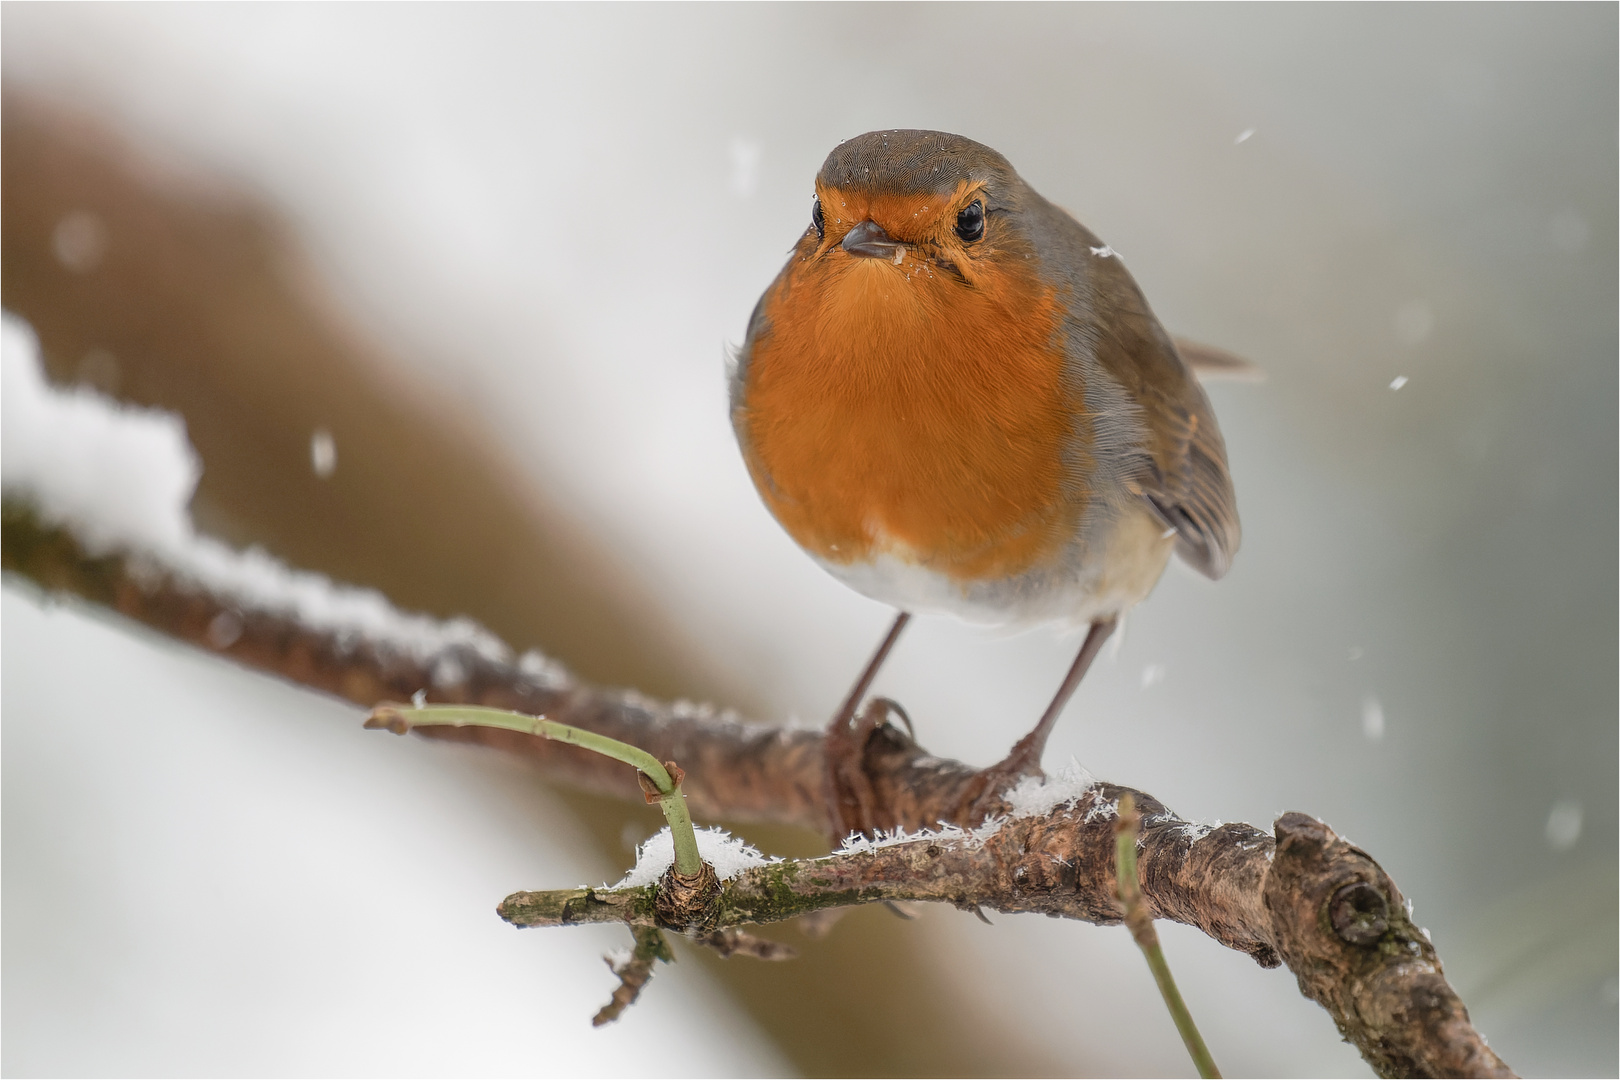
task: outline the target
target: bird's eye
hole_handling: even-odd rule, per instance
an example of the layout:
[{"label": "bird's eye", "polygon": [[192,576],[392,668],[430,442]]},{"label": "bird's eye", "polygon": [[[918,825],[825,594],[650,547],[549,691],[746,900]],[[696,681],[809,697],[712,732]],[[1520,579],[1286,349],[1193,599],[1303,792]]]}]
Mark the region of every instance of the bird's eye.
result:
[{"label": "bird's eye", "polygon": [[818,197],[813,197],[812,222],[819,239],[824,239],[825,233],[825,225],[823,211]]},{"label": "bird's eye", "polygon": [[982,201],[976,200],[958,214],[955,230],[961,240],[970,243],[981,239],[984,233],[984,209]]}]

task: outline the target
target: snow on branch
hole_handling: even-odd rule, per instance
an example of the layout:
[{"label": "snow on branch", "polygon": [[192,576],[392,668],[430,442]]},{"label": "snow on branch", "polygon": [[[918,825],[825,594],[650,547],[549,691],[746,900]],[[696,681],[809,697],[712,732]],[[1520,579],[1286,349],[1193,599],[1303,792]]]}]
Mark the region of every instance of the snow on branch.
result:
[{"label": "snow on branch", "polygon": [[[164,634],[365,707],[412,698],[517,710],[607,735],[681,766],[693,816],[732,822],[772,821],[829,834],[833,829],[821,732],[749,723],[706,707],[653,702],[634,692],[603,690],[577,682],[536,652],[521,656],[468,620],[441,621],[397,611],[382,597],[287,568],[261,552],[238,552],[195,532],[184,509],[199,471],[178,418],[122,407],[87,391],[54,391],[40,377],[36,345],[26,327],[8,316],[3,326],[3,566],[8,575],[109,608]],[[1286,813],[1268,833],[1243,824],[1201,825],[1182,819],[1149,795],[1131,792],[1142,819],[1138,854],[1143,898],[1153,917],[1184,922],[1269,967],[1284,964],[1381,1075],[1513,1075],[1474,1029],[1426,936],[1409,920],[1399,888],[1370,857],[1306,814]],[[762,947],[738,927],[861,902],[926,901],[1111,924],[1123,918],[1114,890],[1114,820],[1124,787],[1097,781],[1076,766],[1048,780],[1023,783],[983,822],[963,816],[978,772],[963,763],[936,758],[894,727],[874,731],[862,756],[882,837],[852,842],[823,859],[774,861],[710,833],[708,857],[728,862],[717,903],[706,909],[704,925],[677,928],[732,952]],[[642,854],[648,864],[613,888],[517,893],[501,904],[501,915],[521,927],[619,921],[641,930],[659,927],[658,885],[645,882],[663,853],[650,844]],[[417,728],[425,736],[479,742],[525,756],[559,782],[635,801],[644,799],[631,768],[574,747],[506,729]],[[650,951],[642,970],[626,968],[626,1001],[652,964]]]},{"label": "snow on branch", "polygon": [[[58,391],[44,381],[36,337],[25,322],[6,312],[0,326],[0,474],[7,496],[28,499],[44,522],[68,528],[92,555],[127,550],[159,560],[167,571],[245,611],[274,612],[310,630],[423,659],[466,649],[497,662],[510,658],[502,641],[467,618],[442,621],[398,611],[379,592],[336,585],[322,575],[292,570],[259,549],[240,552],[195,531],[187,508],[203,469],[186,437],[184,421],[173,413],[122,405],[86,387]],[[231,633],[228,623],[215,628],[217,637]]]}]

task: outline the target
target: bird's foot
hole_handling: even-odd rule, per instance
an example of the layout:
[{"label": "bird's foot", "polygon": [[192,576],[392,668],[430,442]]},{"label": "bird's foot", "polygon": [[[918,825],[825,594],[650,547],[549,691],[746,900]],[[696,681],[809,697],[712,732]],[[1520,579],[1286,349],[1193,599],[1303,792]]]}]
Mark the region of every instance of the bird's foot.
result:
[{"label": "bird's foot", "polygon": [[860,712],[852,717],[843,712],[835,718],[825,737],[825,752],[829,782],[831,820],[837,833],[833,838],[836,843],[851,833],[873,836],[882,825],[876,795],[865,767],[866,749],[873,735],[884,728],[893,728],[889,723],[891,714],[901,719],[914,741],[914,731],[909,717],[898,703],[888,698],[878,697],[870,700]]}]

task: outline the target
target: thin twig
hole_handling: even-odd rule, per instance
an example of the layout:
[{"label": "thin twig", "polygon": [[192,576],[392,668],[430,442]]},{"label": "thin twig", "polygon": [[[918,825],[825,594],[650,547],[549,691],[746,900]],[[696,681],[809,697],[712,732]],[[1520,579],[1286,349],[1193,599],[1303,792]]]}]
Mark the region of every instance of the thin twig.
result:
[{"label": "thin twig", "polygon": [[703,865],[681,784],[684,774],[672,761],[662,763],[646,751],[621,741],[577,727],[510,710],[472,705],[447,706],[407,705],[385,702],[375,708],[363,726],[372,729],[385,729],[401,736],[418,727],[481,727],[520,732],[576,746],[633,766],[648,782],[647,799],[658,803],[669,825],[674,848],[674,872],[689,879],[701,876]]},{"label": "thin twig", "polygon": [[1136,848],[1141,826],[1141,816],[1135,807],[1134,797],[1128,792],[1121,796],[1115,825],[1116,841],[1117,895],[1125,909],[1125,921],[1147,961],[1159,990],[1200,1076],[1204,1078],[1217,1078],[1221,1075],[1193,1020],[1172,976],[1155,929],[1151,912],[1144,902],[1137,867]]}]

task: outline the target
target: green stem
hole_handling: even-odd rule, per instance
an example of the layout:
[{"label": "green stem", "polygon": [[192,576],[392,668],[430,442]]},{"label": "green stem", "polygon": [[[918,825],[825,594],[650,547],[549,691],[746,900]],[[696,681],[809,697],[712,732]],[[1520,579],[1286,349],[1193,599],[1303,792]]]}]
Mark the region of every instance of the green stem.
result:
[{"label": "green stem", "polygon": [[538,717],[490,707],[465,705],[438,705],[408,706],[391,704],[378,707],[367,721],[367,727],[385,727],[402,733],[417,726],[486,727],[516,731],[574,745],[631,765],[648,778],[657,791],[659,804],[670,827],[674,844],[676,873],[684,877],[696,877],[702,870],[702,859],[698,852],[694,829],[681,786],[652,754],[631,745],[590,731]]},{"label": "green stem", "polygon": [[1133,796],[1128,792],[1121,796],[1116,827],[1116,876],[1119,898],[1126,908],[1126,922],[1145,957],[1164,1001],[1200,1076],[1204,1078],[1217,1078],[1221,1075],[1177,988],[1142,896],[1136,860],[1136,848],[1141,816],[1136,812]]},{"label": "green stem", "polygon": [[1221,1075],[1190,1014],[1179,992],[1159,944],[1156,940],[1143,950],[1160,992],[1168,1007],[1176,1026],[1201,1077],[1216,1078]]}]

